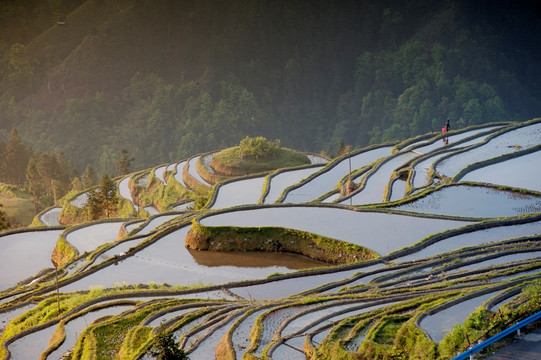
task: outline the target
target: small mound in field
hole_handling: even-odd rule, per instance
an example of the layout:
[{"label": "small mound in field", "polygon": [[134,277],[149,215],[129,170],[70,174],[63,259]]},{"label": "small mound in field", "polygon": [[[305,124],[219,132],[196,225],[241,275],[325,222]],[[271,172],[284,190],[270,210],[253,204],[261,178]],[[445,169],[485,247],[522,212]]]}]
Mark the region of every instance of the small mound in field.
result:
[{"label": "small mound in field", "polygon": [[263,172],[281,168],[298,166],[310,164],[310,160],[307,155],[297,151],[281,147],[279,141],[271,142],[261,137],[256,138],[246,138],[241,141],[241,145],[223,150],[217,153],[210,162],[210,166],[217,174],[229,176],[239,176]]}]

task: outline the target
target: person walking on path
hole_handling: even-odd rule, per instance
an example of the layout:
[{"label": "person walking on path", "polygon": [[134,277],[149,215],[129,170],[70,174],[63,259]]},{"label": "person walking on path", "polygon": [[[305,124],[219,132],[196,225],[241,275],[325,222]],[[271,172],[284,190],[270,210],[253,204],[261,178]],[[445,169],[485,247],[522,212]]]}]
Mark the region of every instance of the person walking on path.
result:
[{"label": "person walking on path", "polygon": [[[446,134],[450,131],[450,123],[449,119],[447,119],[445,124],[443,128],[442,127],[442,132]],[[444,137],[443,140],[444,143],[447,144],[448,144],[448,137]]]}]

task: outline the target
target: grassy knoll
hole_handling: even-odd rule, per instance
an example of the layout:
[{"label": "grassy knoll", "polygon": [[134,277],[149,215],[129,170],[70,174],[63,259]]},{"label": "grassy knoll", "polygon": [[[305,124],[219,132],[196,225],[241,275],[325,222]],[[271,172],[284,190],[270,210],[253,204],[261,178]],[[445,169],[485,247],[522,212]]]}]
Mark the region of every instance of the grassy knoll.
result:
[{"label": "grassy knoll", "polygon": [[288,167],[310,164],[310,161],[306,155],[300,152],[286,148],[280,147],[279,141],[273,142],[269,142],[265,138],[259,137],[254,139],[250,138],[244,138],[239,146],[226,149],[219,152],[214,156],[210,164],[215,171],[220,174],[232,176],[237,175],[246,175]]},{"label": "grassy knoll", "polygon": [[31,195],[10,186],[0,185],[0,204],[2,204],[2,211],[4,211],[12,228],[28,227],[31,224],[34,216],[34,205],[31,198]]}]

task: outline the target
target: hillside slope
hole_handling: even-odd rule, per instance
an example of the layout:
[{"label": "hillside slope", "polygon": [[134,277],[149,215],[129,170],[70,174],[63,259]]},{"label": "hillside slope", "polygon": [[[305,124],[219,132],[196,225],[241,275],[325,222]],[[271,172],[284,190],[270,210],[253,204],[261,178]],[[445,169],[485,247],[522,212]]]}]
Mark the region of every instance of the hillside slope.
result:
[{"label": "hillside slope", "polygon": [[[284,145],[304,150],[333,152],[340,138],[355,146],[407,137],[437,129],[447,117],[458,127],[493,121],[525,120],[541,113],[539,51],[532,45],[541,33],[537,20],[540,9],[530,2],[441,2],[428,0],[407,4],[396,1],[241,1],[161,1],[157,3],[140,0],[105,1],[89,0],[53,8],[26,1],[24,11],[9,2],[2,3],[9,26],[26,29],[24,37],[11,30],[5,33],[0,44],[0,85],[4,91],[0,98],[0,125],[5,134],[15,125],[27,141],[40,150],[63,150],[82,170],[89,162],[102,172],[114,172],[113,161],[108,161],[122,147],[135,156],[137,169],[195,153],[231,146],[247,135],[282,139]],[[39,26],[30,24],[29,10],[39,15]],[[65,25],[57,25],[55,14],[66,12]]]},{"label": "hillside slope", "polygon": [[4,185],[0,185],[0,204],[2,204],[1,210],[5,212],[11,228],[29,227],[35,214],[34,205],[29,194],[23,193],[22,191],[10,189]]}]

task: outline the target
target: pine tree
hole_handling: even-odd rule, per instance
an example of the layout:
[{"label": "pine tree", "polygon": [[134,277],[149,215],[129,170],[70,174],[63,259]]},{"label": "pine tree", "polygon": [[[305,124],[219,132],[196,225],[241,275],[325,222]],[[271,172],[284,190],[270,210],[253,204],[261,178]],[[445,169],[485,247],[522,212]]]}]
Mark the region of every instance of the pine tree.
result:
[{"label": "pine tree", "polygon": [[[4,230],[10,228],[11,225],[10,224],[8,220],[5,212],[0,209],[0,230]],[[0,208],[4,205],[0,204]]]},{"label": "pine tree", "polygon": [[129,152],[125,149],[121,149],[120,152],[120,158],[117,162],[116,164],[116,168],[119,174],[120,175],[124,175],[129,173],[129,168],[131,164],[135,159],[134,158],[130,158]]},{"label": "pine tree", "polygon": [[6,143],[2,141],[1,143],[0,141],[0,181],[5,182],[7,182],[7,176],[6,155],[6,149],[7,147]]},{"label": "pine tree", "polygon": [[72,172],[71,167],[65,159],[62,153],[58,154],[48,153],[42,153],[35,156],[36,160],[36,166],[47,196],[47,198],[42,201],[42,205],[48,206],[49,205],[56,204],[57,200],[67,193],[71,187],[70,177],[68,174]]},{"label": "pine tree", "polygon": [[82,175],[81,181],[83,190],[84,189],[89,188],[97,184],[98,179],[95,171],[92,166],[92,165],[88,164],[83,174]]},{"label": "pine tree", "polygon": [[38,209],[38,205],[42,196],[44,195],[44,186],[42,177],[40,175],[37,167],[35,158],[34,157],[29,160],[26,172],[26,187],[27,191],[31,194],[33,198],[34,207],[34,211],[37,215]]},{"label": "pine tree", "polygon": [[107,174],[104,174],[97,188],[89,191],[87,201],[85,207],[87,211],[88,215],[91,220],[96,220],[103,217],[109,218],[117,209],[120,199],[117,190],[116,184],[111,180]]},{"label": "pine tree", "polygon": [[102,200],[99,189],[94,189],[89,191],[87,201],[85,207],[87,211],[90,220],[96,220],[102,217],[103,211]]},{"label": "pine tree", "polygon": [[6,147],[5,157],[6,175],[6,181],[14,185],[21,185],[24,183],[26,170],[30,157],[30,150],[22,143],[17,130],[13,128],[10,135],[10,138]]},{"label": "pine tree", "polygon": [[159,360],[189,360],[189,358],[183,350],[179,348],[174,339],[172,332],[166,332],[162,325],[159,329],[154,341],[153,347],[151,348],[150,352],[153,357]]},{"label": "pine tree", "polygon": [[77,176],[73,178],[71,182],[71,186],[72,190],[81,191],[84,189],[81,179]]},{"label": "pine tree", "polygon": [[56,175],[59,171],[57,162],[56,158],[53,154],[45,153],[41,153],[36,156],[36,166],[40,176],[45,188],[46,193],[52,195],[54,190],[52,184],[52,180],[56,179]]},{"label": "pine tree", "polygon": [[77,171],[71,162],[66,158],[64,152],[59,152],[61,153],[56,154],[56,161],[58,165],[58,171],[56,179],[62,182],[64,188],[69,188],[72,179],[78,175]]},{"label": "pine tree", "polygon": [[340,138],[338,143],[335,157],[338,157],[344,154],[345,144],[344,139],[342,138]]},{"label": "pine tree", "polygon": [[100,189],[102,200],[103,201],[102,206],[104,210],[106,216],[109,218],[112,213],[116,210],[120,200],[117,191],[117,187],[115,183],[111,180],[107,174],[103,174],[100,184]]},{"label": "pine tree", "polygon": [[56,203],[56,201],[66,194],[72,187],[72,183],[71,176],[76,177],[76,173],[74,167],[67,161],[62,153],[58,154],[50,153],[37,153],[32,155],[29,159],[25,173],[26,185],[27,190],[34,196],[35,207],[39,203],[43,206],[49,206]]}]

